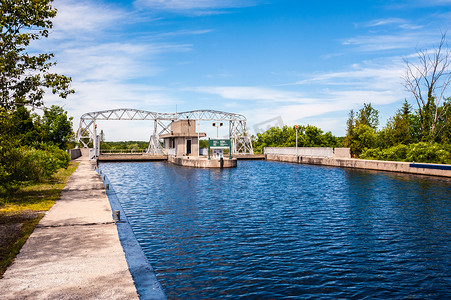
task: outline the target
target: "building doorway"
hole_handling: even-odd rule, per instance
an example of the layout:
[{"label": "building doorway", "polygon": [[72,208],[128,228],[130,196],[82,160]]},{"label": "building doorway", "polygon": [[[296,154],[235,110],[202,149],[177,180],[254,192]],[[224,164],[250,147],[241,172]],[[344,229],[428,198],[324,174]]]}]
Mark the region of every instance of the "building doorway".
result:
[{"label": "building doorway", "polygon": [[192,151],[191,150],[192,143],[191,139],[187,139],[186,142],[186,154],[189,155],[190,155]]}]

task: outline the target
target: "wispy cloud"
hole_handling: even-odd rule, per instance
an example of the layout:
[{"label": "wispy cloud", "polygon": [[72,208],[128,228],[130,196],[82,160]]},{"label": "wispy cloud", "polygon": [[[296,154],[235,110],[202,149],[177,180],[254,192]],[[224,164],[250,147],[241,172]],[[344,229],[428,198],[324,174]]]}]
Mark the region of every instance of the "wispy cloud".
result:
[{"label": "wispy cloud", "polygon": [[388,5],[388,7],[396,9],[402,9],[406,7],[432,7],[443,6],[447,6],[451,4],[451,0],[403,0],[401,1],[397,1],[392,3]]},{"label": "wispy cloud", "polygon": [[173,10],[180,10],[203,9],[233,8],[250,6],[255,5],[255,1],[237,0],[137,0],[134,2],[138,5],[141,5],[158,9]]},{"label": "wispy cloud", "polygon": [[201,35],[209,33],[210,33],[214,30],[209,29],[206,29],[202,30],[182,30],[171,32],[167,32],[156,34],[156,37],[169,37],[178,36],[197,35]]},{"label": "wispy cloud", "polygon": [[324,86],[333,86],[337,85],[344,86],[351,86],[357,89],[376,90],[392,88],[400,85],[405,66],[401,58],[394,58],[387,60],[381,60],[359,64],[354,64],[350,66],[345,70],[341,71],[321,73],[310,75],[304,79],[294,83],[296,85],[320,84]]},{"label": "wispy cloud", "polygon": [[[109,28],[112,23],[122,22],[127,19],[131,14],[113,6],[93,1],[56,0],[55,5],[58,11],[56,18],[54,20],[54,30],[51,34],[51,38],[69,38],[75,36],[82,38],[81,34],[92,34]],[[85,36],[84,38],[89,38],[89,36]]]},{"label": "wispy cloud", "polygon": [[296,92],[286,91],[263,87],[247,86],[207,86],[203,87],[184,88],[188,91],[217,95],[225,99],[249,101],[255,101],[271,103],[280,102],[284,102],[288,103],[292,102],[299,103],[306,103],[314,101],[314,99],[310,99]]},{"label": "wispy cloud", "polygon": [[351,46],[356,48],[357,50],[367,52],[376,52],[388,50],[405,49],[413,49],[418,46],[419,40],[423,43],[428,43],[432,42],[431,35],[424,32],[418,32],[402,33],[398,32],[400,33],[377,35],[364,35],[350,38],[343,41],[342,44],[346,46]]},{"label": "wispy cloud", "polygon": [[380,19],[372,20],[364,24],[365,27],[379,27],[394,26],[403,29],[410,30],[414,30],[419,29],[424,27],[421,25],[415,25],[413,24],[409,21],[405,19],[399,18],[387,18],[385,19]]},{"label": "wispy cloud", "polygon": [[406,23],[406,20],[399,18],[385,18],[387,19],[382,19],[372,20],[366,23],[365,26],[368,27],[375,27],[388,25],[395,24],[402,24]]},{"label": "wispy cloud", "polygon": [[197,15],[214,14],[219,14],[224,13],[224,9],[240,8],[254,6],[258,4],[259,0],[136,0],[134,3],[136,7],[144,9],[149,8],[164,11],[193,14]]}]

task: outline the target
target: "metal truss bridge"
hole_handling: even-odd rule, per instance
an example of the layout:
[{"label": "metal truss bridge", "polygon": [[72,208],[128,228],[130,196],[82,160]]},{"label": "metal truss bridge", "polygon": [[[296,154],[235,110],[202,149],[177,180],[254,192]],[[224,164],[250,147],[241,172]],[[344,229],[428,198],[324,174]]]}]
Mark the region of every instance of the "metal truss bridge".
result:
[{"label": "metal truss bridge", "polygon": [[166,154],[161,145],[160,136],[170,132],[170,126],[173,121],[185,119],[200,121],[222,121],[229,122],[229,135],[232,145],[232,154],[253,154],[253,149],[250,136],[246,124],[246,119],[243,115],[239,114],[210,110],[198,110],[176,113],[160,113],[134,109],[123,108],[117,109],[93,112],[83,114],[80,118],[80,124],[77,133],[77,142],[85,148],[91,141],[95,146],[97,142],[96,121],[101,120],[145,120],[154,122],[154,131],[150,138],[147,153],[157,155]]}]

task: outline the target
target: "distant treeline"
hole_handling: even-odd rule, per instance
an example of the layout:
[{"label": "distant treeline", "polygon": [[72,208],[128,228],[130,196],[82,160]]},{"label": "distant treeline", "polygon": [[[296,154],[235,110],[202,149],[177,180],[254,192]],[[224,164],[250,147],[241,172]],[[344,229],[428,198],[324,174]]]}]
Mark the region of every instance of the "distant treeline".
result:
[{"label": "distant treeline", "polygon": [[[257,133],[257,135],[253,137],[253,143],[254,151],[258,153],[262,153],[264,147],[296,147],[296,126],[291,127],[285,126],[281,128],[277,127],[273,127],[262,133]],[[305,126],[298,126],[297,131],[298,141],[297,145],[300,147],[342,147],[343,138],[334,136],[331,132],[324,133],[320,128],[310,125]]]},{"label": "distant treeline", "polygon": [[148,142],[142,141],[121,141],[117,142],[101,142],[100,145],[101,150],[131,150],[135,151],[139,150],[143,150],[147,149],[148,145]]},{"label": "distant treeline", "polygon": [[[355,113],[352,109],[347,120],[347,131],[345,137],[336,137],[330,132],[325,133],[320,129],[314,126],[298,126],[298,147],[349,147],[354,158],[396,161],[408,161],[451,164],[451,109],[449,109],[451,99],[447,98],[444,103],[437,111],[446,111],[433,125],[425,125],[424,118],[405,101],[403,105],[382,129],[378,129],[379,121],[379,112],[368,103]],[[266,147],[296,147],[296,126],[284,126],[283,128],[273,127],[253,137],[255,151],[260,152]],[[434,130],[432,135],[432,126]]]}]

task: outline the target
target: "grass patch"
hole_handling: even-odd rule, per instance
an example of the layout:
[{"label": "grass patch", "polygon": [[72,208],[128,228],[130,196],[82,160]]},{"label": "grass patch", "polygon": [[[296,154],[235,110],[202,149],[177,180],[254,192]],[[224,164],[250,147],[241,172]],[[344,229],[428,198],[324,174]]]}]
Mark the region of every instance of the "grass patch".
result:
[{"label": "grass patch", "polygon": [[44,214],[43,212],[49,210],[60,197],[61,193],[69,178],[78,166],[79,162],[70,162],[68,169],[61,169],[49,179],[41,183],[34,183],[23,187],[13,194],[9,195],[4,191],[0,191],[0,279],[6,269],[12,262]]},{"label": "grass patch", "polygon": [[18,214],[11,216],[0,216],[0,279],[7,268],[13,261],[17,254],[18,254],[28,238],[34,230],[36,226],[44,215],[44,213],[39,213],[34,216],[27,217],[20,214]]}]

